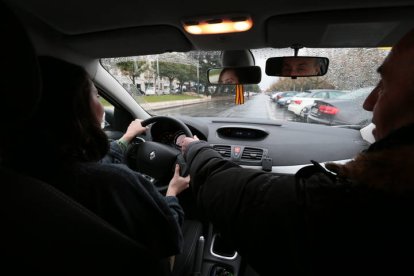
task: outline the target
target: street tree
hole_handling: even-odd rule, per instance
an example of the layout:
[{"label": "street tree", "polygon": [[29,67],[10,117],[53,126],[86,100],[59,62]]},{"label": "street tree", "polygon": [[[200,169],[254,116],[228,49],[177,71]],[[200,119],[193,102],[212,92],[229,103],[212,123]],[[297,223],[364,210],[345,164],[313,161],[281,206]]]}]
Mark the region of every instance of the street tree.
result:
[{"label": "street tree", "polygon": [[136,79],[140,77],[141,74],[148,70],[149,65],[148,65],[146,61],[140,60],[127,60],[125,61],[120,61],[116,63],[116,66],[120,69],[122,74],[130,78],[133,84],[136,85]]},{"label": "street tree", "polygon": [[295,79],[289,78],[279,78],[279,80],[271,85],[269,88],[270,91],[303,91],[313,89],[333,89],[336,87],[327,81],[324,77],[299,77]]},{"label": "street tree", "polygon": [[222,67],[221,66],[220,51],[192,51],[194,52],[189,52],[188,54],[193,60],[197,60],[198,64],[199,76],[199,84],[201,84],[204,88],[204,90],[207,94],[208,90],[208,87],[211,86],[209,82],[208,81],[207,75],[207,71],[212,68]]},{"label": "street tree", "polygon": [[183,89],[183,85],[186,83],[190,84],[190,82],[196,82],[197,79],[196,74],[196,66],[183,64],[178,64],[177,71],[177,79],[179,83],[180,90],[182,93]]},{"label": "street tree", "polygon": [[172,84],[175,78],[176,79],[178,80],[180,64],[171,62],[159,62],[159,73],[160,77],[163,77],[168,78],[169,82],[169,88],[172,89]]}]

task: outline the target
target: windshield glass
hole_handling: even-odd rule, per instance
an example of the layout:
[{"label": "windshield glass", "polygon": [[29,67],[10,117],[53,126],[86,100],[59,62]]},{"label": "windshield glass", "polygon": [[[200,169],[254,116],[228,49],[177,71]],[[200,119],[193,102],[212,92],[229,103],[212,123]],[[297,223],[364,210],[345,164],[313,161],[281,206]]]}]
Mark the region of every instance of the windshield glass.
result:
[{"label": "windshield glass", "polygon": [[343,99],[350,100],[354,99],[361,98],[365,99],[373,89],[375,87],[373,86],[368,86],[370,87],[361,88],[350,92],[343,95],[338,96],[337,100],[338,99]]},{"label": "windshield glass", "polygon": [[[265,72],[265,65],[268,58],[280,56],[290,56],[294,53],[292,49],[273,49],[267,48],[251,50],[255,58],[256,65],[261,67],[262,73],[262,79],[259,84],[249,85],[243,85],[244,104],[236,104],[236,85],[213,85],[208,83],[207,76],[207,69],[221,67],[220,51],[195,51],[184,53],[169,53],[152,55],[101,59],[101,63],[105,68],[131,95],[147,112],[153,115],[160,115],[206,117],[227,117],[260,118],[275,120],[285,120],[309,123],[325,123],[321,121],[312,121],[308,119],[308,112],[315,100],[340,98],[347,99],[356,98],[359,94],[366,96],[379,79],[379,75],[376,71],[390,49],[370,48],[312,49],[301,49],[298,55],[329,57],[329,68],[326,75],[319,77],[300,77],[296,78],[267,76]],[[284,101],[283,105],[277,103],[286,93],[276,93],[288,91],[307,92],[314,90],[326,90],[316,98],[310,98],[306,101]],[[362,101],[355,101],[356,108],[362,109]],[[372,118],[365,118],[359,121],[366,123]],[[347,118],[343,118],[339,124],[344,124]],[[304,96],[299,93],[291,96]],[[368,117],[371,113],[363,113]]]},{"label": "windshield glass", "polygon": [[308,97],[312,94],[308,92],[302,92],[295,95],[297,97]]}]

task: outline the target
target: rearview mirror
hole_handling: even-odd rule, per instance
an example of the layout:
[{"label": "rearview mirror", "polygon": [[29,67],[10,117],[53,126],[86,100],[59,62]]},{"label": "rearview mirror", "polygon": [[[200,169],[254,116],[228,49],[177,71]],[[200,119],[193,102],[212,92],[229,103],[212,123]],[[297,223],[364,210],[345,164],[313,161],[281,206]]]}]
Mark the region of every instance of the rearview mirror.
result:
[{"label": "rearview mirror", "polygon": [[299,77],[322,76],[327,73],[329,63],[329,59],[324,57],[317,57],[295,56],[291,56],[289,57],[276,57],[267,59],[266,63],[266,67],[265,71],[267,75],[271,76],[294,77]]},{"label": "rearview mirror", "polygon": [[260,83],[261,79],[261,68],[258,66],[249,66],[245,67],[233,67],[215,68],[209,69],[207,73],[208,75],[208,80],[210,84],[233,84],[231,85],[240,84],[256,84]]}]

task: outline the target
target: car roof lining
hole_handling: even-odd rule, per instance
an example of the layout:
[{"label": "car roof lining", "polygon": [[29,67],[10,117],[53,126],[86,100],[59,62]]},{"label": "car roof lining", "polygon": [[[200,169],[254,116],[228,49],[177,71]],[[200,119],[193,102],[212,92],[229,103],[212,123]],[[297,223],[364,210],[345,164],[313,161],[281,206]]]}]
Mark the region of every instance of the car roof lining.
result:
[{"label": "car roof lining", "polygon": [[296,44],[312,48],[353,47],[377,47],[392,46],[399,36],[411,29],[414,25],[414,7],[398,7],[396,8],[387,8],[369,9],[369,13],[363,9],[356,10],[315,12],[309,13],[278,16],[270,18],[267,22],[268,47],[282,48],[292,46],[292,44]]},{"label": "car roof lining", "polygon": [[[192,50],[227,50],[256,49],[268,47],[281,48],[289,47],[293,44],[301,44],[306,47],[324,48],[329,47],[366,47],[391,46],[407,31],[414,26],[412,16],[414,8],[414,3],[403,0],[398,1],[382,0],[364,3],[351,0],[335,3],[331,1],[322,1],[317,7],[307,1],[291,3],[278,1],[266,3],[266,9],[258,5],[251,6],[250,13],[254,21],[253,27],[249,32],[201,36],[187,34],[182,29],[180,20],[188,15],[202,14],[203,8],[190,5],[177,14],[172,14],[178,8],[173,5],[185,4],[158,3],[164,7],[160,10],[154,10],[154,3],[143,2],[142,7],[146,12],[138,12],[132,19],[130,9],[136,8],[136,3],[124,3],[124,8],[120,11],[116,2],[87,1],[73,0],[64,4],[43,0],[36,1],[10,0],[10,4],[14,6],[23,21],[31,28],[42,28],[40,32],[44,36],[44,29],[48,29],[51,36],[49,42],[54,40],[80,54],[92,58],[116,57],[155,54],[174,51],[185,52]],[[231,4],[221,1],[218,8],[208,8],[210,13],[223,14],[235,12]],[[175,8],[168,11],[163,9],[171,6]],[[108,11],[111,6],[114,12]],[[152,12],[153,16],[147,15]],[[190,4],[187,0],[183,2]]]},{"label": "car roof lining", "polygon": [[252,16],[256,25],[264,22],[257,22],[258,17],[264,20],[274,15],[297,14],[306,12],[353,9],[362,9],[380,7],[413,6],[412,0],[367,0],[363,1],[357,0],[319,0],[317,4],[311,1],[305,0],[290,1],[282,0],[269,1],[265,0],[259,0],[249,3],[245,3],[235,6],[233,1],[210,0],[207,8],[204,4],[194,5],[194,0],[168,1],[130,1],[74,0],[63,2],[59,1],[41,0],[34,1],[28,0],[5,0],[15,6],[19,7],[34,15],[63,34],[73,35],[144,26],[169,25],[180,28],[182,20],[186,18],[194,18],[198,16],[211,16],[224,14],[246,13]]},{"label": "car roof lining", "polygon": [[102,58],[141,55],[165,53],[166,52],[186,52],[192,50],[192,46],[185,36],[178,30],[174,27],[168,26],[149,26],[147,27],[141,27],[101,32],[84,35],[65,36],[64,38],[67,44],[72,48],[80,52],[95,58]]}]

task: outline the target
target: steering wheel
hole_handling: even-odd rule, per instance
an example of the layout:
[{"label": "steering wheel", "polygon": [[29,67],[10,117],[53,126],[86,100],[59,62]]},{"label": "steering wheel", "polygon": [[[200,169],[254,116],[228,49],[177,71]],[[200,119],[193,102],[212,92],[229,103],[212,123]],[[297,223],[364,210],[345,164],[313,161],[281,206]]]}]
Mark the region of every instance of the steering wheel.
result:
[{"label": "steering wheel", "polygon": [[[178,162],[180,166],[180,175],[184,177],[187,173],[186,164],[180,150],[162,143],[151,141],[144,141],[130,145],[126,153],[126,161],[128,166],[132,169],[156,179],[155,185],[160,189],[165,189],[174,174],[175,166]],[[161,122],[175,125],[181,130],[183,131],[186,137],[193,137],[191,130],[181,121],[172,117],[162,116],[155,116],[140,122],[144,127],[154,123]]]}]

